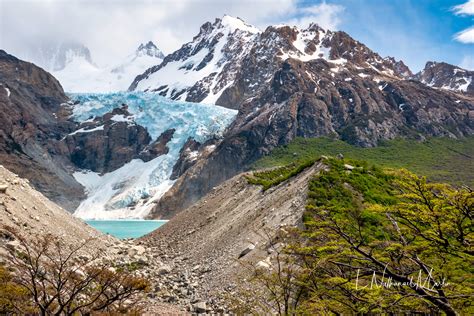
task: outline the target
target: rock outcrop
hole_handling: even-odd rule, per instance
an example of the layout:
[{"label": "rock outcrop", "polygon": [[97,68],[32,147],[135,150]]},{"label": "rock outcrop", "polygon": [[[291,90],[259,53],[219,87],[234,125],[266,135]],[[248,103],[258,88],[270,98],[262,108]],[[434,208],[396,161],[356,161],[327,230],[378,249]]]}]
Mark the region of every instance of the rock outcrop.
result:
[{"label": "rock outcrop", "polygon": [[68,160],[61,156],[55,154],[56,146],[64,135],[74,130],[75,124],[67,120],[68,113],[62,110],[61,104],[68,100],[59,82],[47,72],[30,63],[22,61],[0,49],[0,163],[17,174],[30,180],[35,187],[49,198],[70,209],[74,208],[83,196],[83,188],[74,179],[68,171],[72,166]]},{"label": "rock outcrop", "polygon": [[127,110],[127,106],[124,105],[120,108],[116,108],[101,117],[94,118],[93,121],[86,122],[80,125],[77,130],[67,135],[63,138],[62,155],[69,158],[76,167],[100,173],[105,173],[113,171],[121,167],[133,159],[141,159],[144,161],[148,161],[168,152],[166,145],[172,138],[174,130],[165,131],[158,139],[153,142],[151,137],[145,128],[135,123]]},{"label": "rock outcrop", "polygon": [[441,62],[440,63],[434,62],[427,62],[425,68],[414,76],[415,79],[431,87],[463,93],[474,95],[474,71],[469,71],[456,66]]}]

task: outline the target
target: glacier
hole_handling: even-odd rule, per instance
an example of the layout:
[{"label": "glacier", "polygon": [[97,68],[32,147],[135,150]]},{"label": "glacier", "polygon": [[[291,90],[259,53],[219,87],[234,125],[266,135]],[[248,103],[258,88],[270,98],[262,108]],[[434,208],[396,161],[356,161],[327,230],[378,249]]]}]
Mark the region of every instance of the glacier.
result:
[{"label": "glacier", "polygon": [[124,104],[128,105],[128,110],[132,115],[131,124],[135,123],[146,128],[154,141],[166,130],[174,128],[175,132],[172,139],[168,144],[169,152],[150,161],[144,162],[139,159],[135,159],[116,170],[102,175],[88,170],[82,170],[74,173],[75,179],[85,187],[87,197],[79,206],[73,214],[78,217],[84,219],[136,219],[145,218],[157,200],[173,185],[174,181],[169,179],[174,165],[179,157],[179,151],[190,136],[201,143],[214,136],[220,137],[236,116],[237,111],[214,105],[209,105],[171,100],[152,93],[140,92],[118,92],[103,94],[69,94],[71,99],[79,102],[72,107],[72,119],[79,122],[83,122],[105,114]]}]

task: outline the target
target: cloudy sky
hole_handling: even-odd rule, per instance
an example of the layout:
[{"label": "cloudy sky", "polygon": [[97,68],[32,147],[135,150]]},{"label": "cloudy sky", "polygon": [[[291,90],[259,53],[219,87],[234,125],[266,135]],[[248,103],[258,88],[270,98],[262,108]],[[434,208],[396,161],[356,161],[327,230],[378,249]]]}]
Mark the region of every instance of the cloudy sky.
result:
[{"label": "cloudy sky", "polygon": [[237,16],[262,29],[271,24],[285,23],[302,26],[315,22],[326,28],[343,30],[384,56],[390,55],[403,60],[415,71],[421,70],[427,60],[444,61],[474,70],[474,0],[268,0],[0,0],[0,47],[21,58],[27,58],[28,54],[39,47],[59,42],[70,41],[84,43],[91,51],[92,57],[97,64],[103,66],[117,63],[136,49],[141,42],[152,40],[166,53],[172,52],[197,34],[201,25],[225,14]]}]

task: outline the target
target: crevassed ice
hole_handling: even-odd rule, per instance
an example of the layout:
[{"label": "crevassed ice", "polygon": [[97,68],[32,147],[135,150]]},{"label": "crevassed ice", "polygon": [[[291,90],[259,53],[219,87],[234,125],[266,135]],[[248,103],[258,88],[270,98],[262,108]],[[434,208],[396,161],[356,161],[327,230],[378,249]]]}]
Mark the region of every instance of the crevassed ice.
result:
[{"label": "crevassed ice", "polygon": [[147,129],[153,140],[157,139],[164,131],[172,128],[176,130],[172,139],[168,144],[169,150],[168,154],[160,156],[148,162],[144,162],[139,159],[135,159],[115,171],[103,175],[85,170],[74,174],[75,179],[85,187],[88,196],[80,205],[75,212],[75,216],[85,219],[104,219],[143,218],[149,213],[154,201],[158,200],[172,185],[174,181],[169,179],[173,167],[179,156],[179,152],[189,136],[202,143],[214,135],[220,136],[236,115],[237,111],[218,106],[184,102],[176,102],[151,93],[137,92],[120,92],[107,94],[70,94],[71,98],[81,102],[73,107],[73,118],[77,121],[85,121],[97,116],[101,116],[124,104],[128,105],[128,110],[133,116],[133,121]]}]

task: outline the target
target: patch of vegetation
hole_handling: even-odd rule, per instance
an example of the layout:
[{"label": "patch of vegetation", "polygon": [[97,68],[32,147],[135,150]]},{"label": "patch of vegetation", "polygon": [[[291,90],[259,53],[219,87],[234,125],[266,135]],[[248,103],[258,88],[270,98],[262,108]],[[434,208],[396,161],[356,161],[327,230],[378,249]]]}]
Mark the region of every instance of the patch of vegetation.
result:
[{"label": "patch of vegetation", "polygon": [[285,181],[288,179],[297,175],[301,172],[315,163],[316,159],[307,159],[309,160],[295,162],[282,167],[273,168],[269,170],[259,171],[255,171],[252,175],[246,176],[248,183],[256,185],[262,185],[264,191]]},{"label": "patch of vegetation", "polygon": [[133,262],[128,262],[120,265],[116,265],[115,268],[118,272],[132,272],[140,270],[147,265],[147,263],[140,261],[131,261]]},{"label": "patch of vegetation", "polygon": [[460,139],[438,138],[430,138],[423,142],[419,141],[403,139],[381,142],[378,147],[368,148],[357,147],[340,140],[323,137],[321,138],[297,138],[287,146],[277,148],[254,164],[253,169],[259,169],[296,164],[310,160],[316,160],[322,155],[334,156],[341,152],[347,158],[361,160],[384,167],[395,168],[404,168],[416,173],[426,175],[430,180],[446,182],[457,185],[465,184],[474,187],[474,136]]},{"label": "patch of vegetation", "polygon": [[15,306],[22,305],[24,313],[30,313],[34,312],[34,307],[28,302],[29,294],[27,289],[17,284],[13,280],[13,276],[10,271],[8,271],[4,265],[0,265],[0,315],[5,315],[12,314],[15,310]]}]

